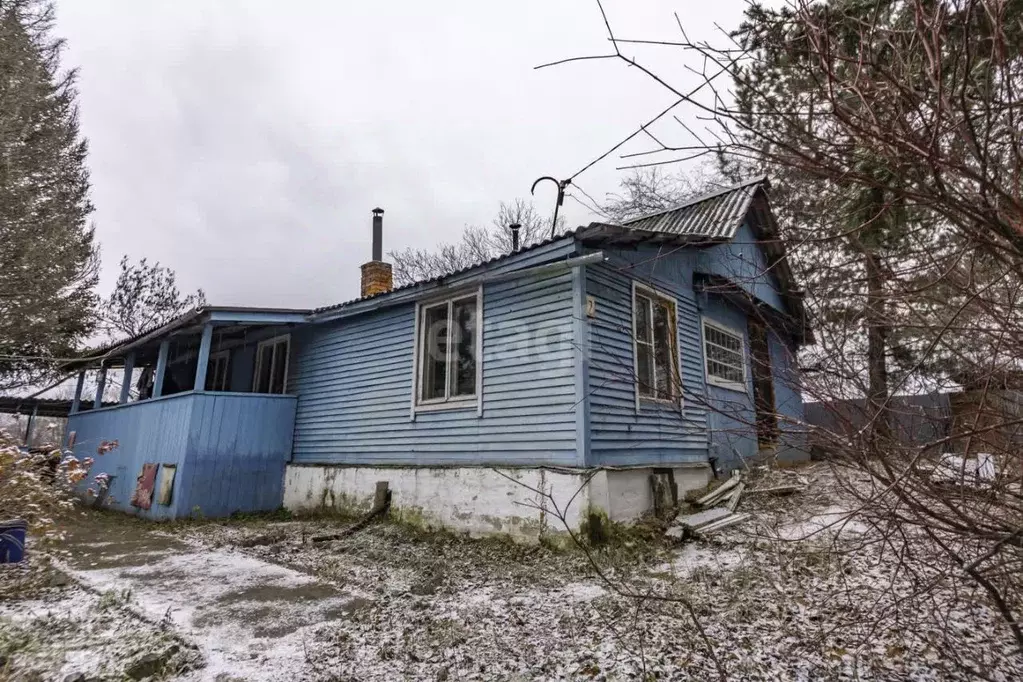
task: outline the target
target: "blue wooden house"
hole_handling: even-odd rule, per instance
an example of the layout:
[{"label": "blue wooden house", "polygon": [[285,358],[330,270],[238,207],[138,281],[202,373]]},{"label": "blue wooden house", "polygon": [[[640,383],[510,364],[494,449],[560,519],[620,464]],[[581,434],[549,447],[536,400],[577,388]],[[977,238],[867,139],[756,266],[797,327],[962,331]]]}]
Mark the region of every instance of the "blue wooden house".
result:
[{"label": "blue wooden house", "polygon": [[[119,443],[95,465],[113,476],[109,504],[156,518],[276,509],[365,508],[378,481],[389,481],[397,514],[477,532],[532,533],[550,521],[555,503],[574,525],[595,508],[615,520],[632,520],[653,507],[652,476],[683,492],[760,458],[796,459],[806,456],[796,351],[808,338],[802,299],[791,274],[769,206],[767,180],[760,178],[621,225],[595,223],[450,275],[393,289],[390,266],[381,259],[382,210],[373,211],[373,259],[362,267],[362,297],[349,302],[313,310],[205,308],[80,360],[75,369],[100,372],[124,367],[121,405],[89,409],[78,395],[68,427],[77,454],[88,456],[105,440]],[[158,465],[149,509],[130,504],[144,464]]]}]

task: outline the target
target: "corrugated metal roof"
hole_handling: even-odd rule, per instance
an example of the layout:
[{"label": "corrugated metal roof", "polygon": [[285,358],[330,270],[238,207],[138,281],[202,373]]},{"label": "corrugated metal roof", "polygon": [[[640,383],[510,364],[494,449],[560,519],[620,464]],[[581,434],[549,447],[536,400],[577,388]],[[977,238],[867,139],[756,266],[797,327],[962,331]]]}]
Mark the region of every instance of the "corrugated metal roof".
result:
[{"label": "corrugated metal roof", "polygon": [[489,260],[480,262],[464,268],[427,279],[421,280],[370,296],[360,297],[347,301],[315,309],[312,315],[317,315],[367,300],[379,297],[388,296],[395,293],[427,285],[445,279],[464,274],[475,269],[493,264],[511,257],[543,247],[569,237],[573,237],[578,229],[583,228],[578,228],[561,233],[554,237],[493,258]]},{"label": "corrugated metal roof", "polygon": [[276,308],[265,308],[246,306],[207,306],[190,309],[170,321],[153,326],[135,335],[106,343],[91,349],[84,350],[79,358],[60,366],[59,371],[68,371],[84,362],[101,359],[115,349],[122,348],[149,337],[156,337],[182,327],[210,313],[221,312],[251,312],[308,314],[312,311],[308,309]]},{"label": "corrugated metal roof", "polygon": [[624,222],[624,226],[635,230],[682,235],[700,236],[716,239],[730,239],[734,237],[749,209],[755,193],[767,182],[766,177],[759,177],[737,185],[719,190],[693,199],[680,206]]}]

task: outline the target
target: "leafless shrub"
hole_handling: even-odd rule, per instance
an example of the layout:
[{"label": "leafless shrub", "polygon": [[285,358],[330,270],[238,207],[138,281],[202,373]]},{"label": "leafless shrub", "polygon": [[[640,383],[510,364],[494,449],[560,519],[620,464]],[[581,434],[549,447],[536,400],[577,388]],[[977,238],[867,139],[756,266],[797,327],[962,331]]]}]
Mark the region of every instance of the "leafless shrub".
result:
[{"label": "leafless shrub", "polygon": [[[719,158],[725,174],[767,173],[775,181],[771,197],[791,264],[805,284],[816,339],[802,354],[804,399],[835,406],[857,398],[855,416],[836,409],[831,428],[816,428],[812,437],[830,455],[858,514],[879,531],[878,548],[898,558],[889,568],[892,578],[911,575],[919,600],[965,586],[927,611],[932,622],[952,618],[977,591],[1001,614],[1001,635],[1023,651],[1019,614],[1023,605],[1021,474],[1019,389],[1023,376],[1023,331],[1018,310],[1023,287],[1023,130],[1020,126],[1023,40],[1019,3],[994,0],[888,0],[881,2],[796,0],[776,11],[751,2],[743,26],[714,42],[690,40],[679,17],[675,40],[622,38],[604,13],[611,52],[559,61],[615,60],[672,93],[675,102],[628,137],[653,143],[649,149],[621,154],[626,168],[648,168],[709,156]],[[958,395],[945,432],[920,441],[904,438],[895,408],[898,396],[931,392]],[[680,74],[656,72],[634,53],[641,49],[676,50],[683,66]],[[996,469],[977,476],[978,453],[993,454]],[[935,644],[949,660],[959,660],[955,638]],[[678,75],[698,80],[695,88],[675,85]],[[894,589],[876,617],[902,597]]]}]

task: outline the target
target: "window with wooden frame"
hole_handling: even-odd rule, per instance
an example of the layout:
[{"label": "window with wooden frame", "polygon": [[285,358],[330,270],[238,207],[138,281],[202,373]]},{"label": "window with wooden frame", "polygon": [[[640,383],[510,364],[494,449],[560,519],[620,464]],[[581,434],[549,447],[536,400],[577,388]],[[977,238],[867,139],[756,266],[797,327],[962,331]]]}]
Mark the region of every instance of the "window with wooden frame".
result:
[{"label": "window with wooden frame", "polygon": [[681,395],[679,364],[677,321],[677,308],[675,300],[646,287],[634,283],[633,290],[634,364],[637,399],[671,401],[679,399]]},{"label": "window with wooden frame", "polygon": [[228,391],[230,383],[229,369],[230,363],[230,352],[226,350],[210,354],[208,364],[205,385],[205,390],[210,391]]},{"label": "window with wooden frame", "polygon": [[706,379],[709,384],[738,391],[746,391],[746,381],[745,344],[742,332],[704,318],[702,326],[703,334]]},{"label": "window with wooden frame", "polygon": [[476,402],[480,388],[479,337],[480,330],[479,319],[480,295],[477,291],[468,295],[419,306],[416,332],[417,344],[416,397],[418,406],[457,407]]},{"label": "window with wooden frame", "polygon": [[257,348],[254,373],[253,392],[259,393],[280,394],[286,393],[287,387],[287,376],[289,357],[290,337],[286,335],[260,342]]}]

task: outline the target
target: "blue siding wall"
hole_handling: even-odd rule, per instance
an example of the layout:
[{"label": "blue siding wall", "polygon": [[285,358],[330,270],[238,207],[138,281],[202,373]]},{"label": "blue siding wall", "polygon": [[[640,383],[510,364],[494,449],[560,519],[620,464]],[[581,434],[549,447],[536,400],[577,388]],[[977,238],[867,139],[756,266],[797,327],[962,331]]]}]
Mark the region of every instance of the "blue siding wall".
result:
[{"label": "blue siding wall", "polygon": [[704,249],[699,253],[696,269],[700,272],[719,275],[729,278],[746,291],[780,311],[788,312],[779,293],[779,283],[774,273],[767,270],[767,259],[752,230],[745,222],[738,231],[735,238],[729,242]]},{"label": "blue siding wall", "polygon": [[576,437],[575,356],[573,341],[573,293],[571,272],[551,276],[522,278],[485,285],[483,292],[483,416],[478,415],[476,404],[466,409],[420,412],[412,419],[414,307],[412,303],[309,327],[293,335],[294,352],[291,389],[298,395],[294,448],[295,463],[435,465],[452,464],[578,464]]},{"label": "blue siding wall", "polygon": [[[92,457],[96,460],[89,477],[90,486],[94,474],[105,473],[115,476],[107,498],[109,507],[155,519],[172,518],[180,515],[179,496],[175,495],[172,506],[164,506],[154,503],[150,510],[142,511],[128,504],[136,486],[136,480],[144,463],[177,464],[177,475],[181,475],[186,455],[192,406],[190,392],[173,395],[120,406],[91,410],[69,416],[67,430],[75,433],[74,455],[78,458]],[[96,454],[100,442],[117,440],[120,444],[115,450],[103,455]],[[157,490],[163,473],[162,469],[157,476]]]},{"label": "blue siding wall", "polygon": [[[629,251],[604,251],[612,258],[604,265],[587,267],[586,294],[597,299],[597,317],[589,322],[589,417],[592,430],[588,463],[594,465],[630,465],[701,461],[712,455],[724,469],[735,467],[743,457],[754,457],[758,451],[752,395],[752,377],[748,372],[746,391],[735,391],[706,384],[701,321],[702,315],[740,331],[746,340],[747,366],[749,349],[746,314],[715,296],[693,294],[693,272],[715,273],[729,277],[765,302],[784,310],[773,274],[765,272],[766,262],[748,227],[744,225],[735,242],[702,250],[647,247]],[[638,414],[635,405],[632,333],[632,284],[633,279],[675,298],[677,303],[684,403],[682,410],[642,401]],[[798,389],[798,375],[793,354],[777,336],[772,336],[770,345],[775,372],[776,401],[783,431],[790,444],[801,443],[799,432],[792,420],[802,421],[802,405]]]},{"label": "blue siding wall", "polygon": [[795,350],[776,334],[772,333],[769,338],[772,367],[774,375],[774,384],[776,407],[779,419],[780,436],[779,458],[785,460],[805,459],[810,456],[806,436],[804,407],[800,387],[800,379]]},{"label": "blue siding wall", "polygon": [[[702,360],[699,349],[699,324],[692,284],[695,252],[682,250],[642,248],[635,251],[605,251],[611,261],[603,265],[587,267],[586,294],[596,298],[596,317],[589,322],[589,405],[591,433],[589,464],[614,466],[662,464],[704,461],[707,455],[707,431]],[[632,334],[632,282],[634,278],[674,298],[677,302],[679,338],[684,404],[682,408],[644,402],[636,413]]]},{"label": "blue siding wall", "polygon": [[[70,415],[68,430],[76,432],[75,457],[96,459],[92,475],[105,472],[115,476],[109,495],[109,506],[152,519],[187,517],[197,509],[207,516],[225,516],[235,512],[270,511],[281,506],[284,468],[290,456],[296,399],[292,396],[270,396],[255,394],[205,393],[184,392],[168,396]],[[144,463],[173,464],[177,466],[172,505],[164,506],[154,502],[150,510],[139,510],[128,503]],[[103,440],[117,440],[120,447],[100,457],[95,451]],[[157,492],[165,472],[161,466],[156,481]]]},{"label": "blue siding wall", "polygon": [[296,405],[296,397],[259,394],[199,393],[193,396],[187,458],[184,470],[180,470],[177,485],[179,510],[185,515],[197,512],[209,517],[227,516],[235,512],[275,510],[282,504],[285,466],[290,458]]},{"label": "blue siding wall", "polygon": [[[715,296],[701,296],[701,312],[704,317],[742,334],[744,342],[746,373],[746,384],[744,392],[707,384],[711,446],[711,456],[716,457],[718,470],[729,470],[741,466],[742,460],[754,458],[760,451],[756,435],[755,412],[752,397],[752,378],[749,340],[746,314]],[[703,362],[703,345],[700,337],[701,371],[705,372]]]}]

